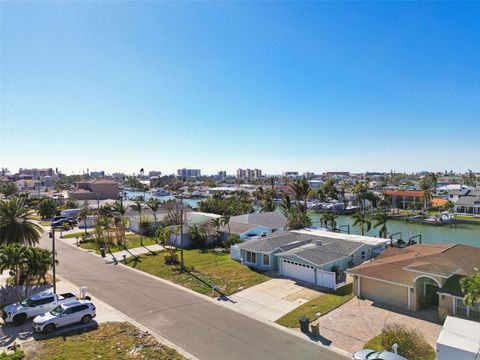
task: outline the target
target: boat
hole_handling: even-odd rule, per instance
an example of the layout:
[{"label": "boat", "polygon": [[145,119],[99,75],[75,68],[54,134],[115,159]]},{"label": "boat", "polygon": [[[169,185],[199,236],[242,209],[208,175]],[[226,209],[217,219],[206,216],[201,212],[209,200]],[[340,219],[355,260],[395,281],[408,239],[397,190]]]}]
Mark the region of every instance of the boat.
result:
[{"label": "boat", "polygon": [[154,196],[167,196],[171,195],[170,192],[169,192],[162,188],[158,189],[156,189],[151,191],[150,193]]}]

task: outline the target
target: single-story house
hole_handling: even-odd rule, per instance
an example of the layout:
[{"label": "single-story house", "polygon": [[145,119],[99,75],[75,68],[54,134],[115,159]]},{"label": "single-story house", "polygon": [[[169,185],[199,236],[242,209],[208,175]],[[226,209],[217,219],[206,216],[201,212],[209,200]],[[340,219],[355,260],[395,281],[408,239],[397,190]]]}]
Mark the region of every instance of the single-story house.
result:
[{"label": "single-story house", "polygon": [[226,234],[238,234],[242,240],[248,240],[257,238],[262,236],[266,236],[277,231],[285,231],[287,224],[287,219],[283,214],[275,212],[262,212],[258,213],[253,213],[235,216],[231,217],[228,225],[222,227],[220,230]]},{"label": "single-story house", "polygon": [[442,309],[451,315],[468,318],[475,320],[480,320],[480,304],[470,307],[465,305],[460,287],[460,279],[478,272],[480,268],[480,248],[461,244],[419,244],[401,248],[388,247],[385,252],[373,260],[352,268],[347,271],[354,279],[353,289],[355,295],[382,304],[390,305],[407,310],[415,311],[425,308],[435,308]]},{"label": "single-story house", "polygon": [[312,230],[304,230],[275,233],[265,237],[248,241],[232,246],[231,251],[231,257],[240,261],[250,267],[265,271],[273,270],[284,276],[299,280],[313,285],[335,289],[344,284],[346,279],[345,269],[359,264],[376,256],[379,248],[383,250],[388,240],[375,238],[371,238],[367,241],[362,241],[358,238],[370,238],[346,234],[342,234]]},{"label": "single-story house", "polygon": [[480,323],[454,317],[447,316],[437,341],[436,346],[437,360],[449,360],[453,359],[458,360],[470,360],[477,359],[480,352]]},{"label": "single-story house", "polygon": [[455,212],[460,213],[464,213],[471,214],[480,215],[480,191],[470,191],[469,195],[460,197],[455,203]]}]

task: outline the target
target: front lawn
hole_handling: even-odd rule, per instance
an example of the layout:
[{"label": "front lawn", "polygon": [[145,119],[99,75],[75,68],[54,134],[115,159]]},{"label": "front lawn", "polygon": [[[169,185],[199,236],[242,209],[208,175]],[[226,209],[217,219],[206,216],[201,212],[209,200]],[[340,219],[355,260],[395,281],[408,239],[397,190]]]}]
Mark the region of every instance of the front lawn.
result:
[{"label": "front lawn", "polygon": [[126,323],[109,323],[101,324],[98,329],[79,333],[74,333],[41,341],[33,342],[31,349],[26,351],[26,359],[41,360],[82,359],[102,359],[106,360],[127,359],[147,359],[170,360],[185,360],[185,358],[174,350],[160,343],[150,335],[125,322]]},{"label": "front lawn", "polygon": [[353,298],[352,289],[352,284],[348,284],[334,292],[322,295],[304,304],[277,320],[276,323],[289,328],[299,328],[299,318],[305,316],[310,319],[310,323],[320,317],[316,315],[319,313],[322,316],[344,304]]},{"label": "front lawn", "polygon": [[[85,235],[85,231],[81,231],[81,232],[72,233],[63,235],[62,238],[76,238],[76,237],[80,238]],[[87,235],[89,235],[93,234],[93,231],[88,231],[87,229]]]},{"label": "front lawn", "polygon": [[[134,248],[141,247],[140,240],[140,235],[134,234],[128,234],[125,236],[126,240],[126,244],[128,249],[132,249]],[[100,251],[97,247],[95,240],[91,239],[91,240],[80,242],[80,247],[86,249],[95,250],[98,255]],[[154,238],[143,236],[143,245],[147,246],[156,244]],[[112,253],[124,250],[122,246],[112,244],[110,247]]]},{"label": "front lawn", "polygon": [[[127,259],[126,264],[140,270],[173,282],[203,294],[208,295],[212,295],[211,284],[215,284],[220,291],[226,295],[230,295],[239,291],[270,279],[269,277],[250,269],[236,261],[230,259],[229,254],[213,251],[202,252],[201,250],[184,250],[184,259],[186,268],[190,271],[190,274],[181,272],[178,265],[169,265],[165,264],[165,258],[166,252],[162,252],[155,254],[146,254],[139,256],[138,262],[133,258]],[[178,259],[181,255],[178,251]]]}]

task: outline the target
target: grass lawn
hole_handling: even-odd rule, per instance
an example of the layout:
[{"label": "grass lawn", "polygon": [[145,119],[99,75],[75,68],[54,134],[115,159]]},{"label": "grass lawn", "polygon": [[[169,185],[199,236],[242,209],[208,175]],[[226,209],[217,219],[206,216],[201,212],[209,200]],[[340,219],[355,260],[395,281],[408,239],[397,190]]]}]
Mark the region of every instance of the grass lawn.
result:
[{"label": "grass lawn", "polygon": [[353,298],[352,289],[352,284],[348,284],[334,292],[323,295],[308,302],[300,306],[276,321],[280,325],[291,328],[299,328],[299,318],[303,316],[307,317],[312,321],[318,319],[317,312],[322,316],[335,309]]},{"label": "grass lawn", "polygon": [[38,221],[40,223],[40,225],[45,226],[50,226],[51,224],[51,220],[42,220]]},{"label": "grass lawn", "polygon": [[[363,348],[365,349],[369,349],[377,351],[392,351],[391,348],[389,349],[384,348],[382,344],[382,334],[379,335],[373,338],[366,343],[365,344]],[[436,358],[436,351],[428,344],[424,344],[427,349],[428,353],[424,354],[417,358],[413,358],[411,357],[408,359],[413,360],[435,360]],[[399,354],[402,355],[400,346],[399,349]]]},{"label": "grass lawn", "polygon": [[[127,248],[130,249],[142,246],[140,245],[140,235],[134,234],[127,234],[126,237]],[[91,240],[92,241],[81,242],[80,247],[85,249],[94,250],[99,254],[101,252],[97,249],[95,241]],[[147,246],[156,244],[155,240],[149,237],[143,236],[143,244]],[[111,245],[110,248],[113,253],[119,251],[124,250],[123,247],[115,245]]]},{"label": "grass lawn", "polygon": [[457,219],[466,220],[474,221],[479,223],[480,225],[480,217],[476,217],[465,215],[456,215],[456,217]]},{"label": "grass lawn", "polygon": [[[81,231],[81,232],[72,233],[63,235],[62,238],[74,238],[78,237],[81,238],[85,233],[85,231]],[[93,231],[88,231],[87,229],[87,234],[93,234]]]},{"label": "grass lawn", "polygon": [[154,255],[150,254],[141,255],[139,261],[135,261],[133,258],[127,259],[126,264],[140,270],[148,273],[168,280],[203,294],[208,295],[212,295],[212,289],[206,284],[215,284],[222,293],[226,295],[230,295],[239,291],[270,279],[269,277],[250,269],[231,259],[228,253],[224,253],[211,251],[203,252],[199,250],[184,250],[184,258],[186,267],[190,270],[191,274],[180,272],[179,267],[175,265],[166,265],[164,259],[165,252],[161,252]]},{"label": "grass lawn", "polygon": [[35,348],[30,355],[27,350],[27,359],[42,360],[79,359],[102,359],[106,360],[127,359],[147,359],[170,360],[184,360],[185,358],[174,350],[161,344],[151,336],[139,330],[129,323],[106,323],[101,325],[95,330],[63,336],[51,338],[47,340],[39,341],[34,344]]}]

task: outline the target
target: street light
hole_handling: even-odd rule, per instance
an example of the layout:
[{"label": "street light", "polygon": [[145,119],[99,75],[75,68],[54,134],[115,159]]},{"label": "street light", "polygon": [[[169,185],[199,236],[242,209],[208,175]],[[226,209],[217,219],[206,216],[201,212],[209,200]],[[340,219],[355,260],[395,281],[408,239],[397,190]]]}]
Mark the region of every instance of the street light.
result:
[{"label": "street light", "polygon": [[55,229],[52,225],[51,230],[51,231],[48,236],[52,238],[52,257],[53,261],[52,265],[53,279],[53,291],[56,295],[56,273],[55,248]]},{"label": "street light", "polygon": [[180,212],[181,216],[180,223],[180,237],[181,257],[181,271],[184,271],[184,264],[183,239],[183,197],[184,196],[180,195]]}]

